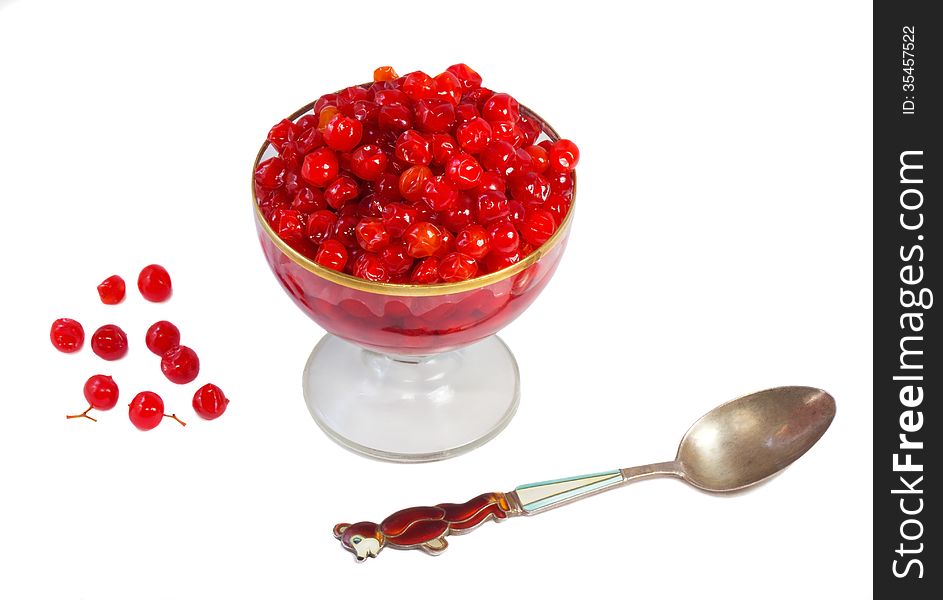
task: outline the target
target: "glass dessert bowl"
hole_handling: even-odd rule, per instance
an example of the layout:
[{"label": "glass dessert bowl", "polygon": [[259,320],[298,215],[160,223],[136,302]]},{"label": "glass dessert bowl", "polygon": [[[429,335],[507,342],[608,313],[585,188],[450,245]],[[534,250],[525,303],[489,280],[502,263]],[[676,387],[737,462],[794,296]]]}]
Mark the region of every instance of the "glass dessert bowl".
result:
[{"label": "glass dessert bowl", "polygon": [[[262,213],[252,185],[256,227],[264,255],[281,285],[302,311],[328,332],[313,349],[303,372],[304,398],[315,421],[334,441],[359,454],[399,462],[421,462],[448,458],[478,447],[498,434],[512,418],[519,403],[520,379],[514,355],[495,334],[518,316],[536,299],[553,275],[567,244],[575,202],[575,176],[569,210],[553,235],[545,243],[510,267],[454,283],[408,284],[369,281],[324,267],[307,257],[279,237]],[[520,111],[542,127],[541,139],[557,140],[560,136],[538,116],[522,106]],[[252,169],[277,153],[267,141],[259,151]],[[293,121],[313,111],[312,102],[289,117]]]}]

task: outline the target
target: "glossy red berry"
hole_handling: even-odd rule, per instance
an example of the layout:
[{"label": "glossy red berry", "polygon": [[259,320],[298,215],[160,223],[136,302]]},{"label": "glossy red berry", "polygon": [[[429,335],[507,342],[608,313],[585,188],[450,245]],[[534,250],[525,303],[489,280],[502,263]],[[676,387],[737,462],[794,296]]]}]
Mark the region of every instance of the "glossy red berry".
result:
[{"label": "glossy red berry", "polygon": [[358,183],[352,178],[345,175],[341,175],[327,186],[324,191],[324,198],[327,204],[336,210],[359,196],[360,191]]},{"label": "glossy red berry", "polygon": [[282,149],[287,142],[292,141],[301,131],[300,126],[288,119],[284,119],[271,128],[267,136],[267,141],[280,150]]},{"label": "glossy red berry", "polygon": [[426,284],[439,283],[441,280],[438,273],[439,261],[436,257],[428,257],[417,261],[410,276],[411,283]]},{"label": "glossy red berry", "polygon": [[310,241],[315,244],[320,244],[331,237],[337,220],[336,213],[330,210],[317,210],[308,216],[306,224],[306,229],[305,234]]},{"label": "glossy red berry", "polygon": [[522,256],[520,252],[516,251],[509,254],[503,254],[496,252],[492,252],[487,255],[483,261],[484,270],[489,273],[492,273],[511,266],[521,260]]},{"label": "glossy red berry", "polygon": [[146,332],[145,340],[147,348],[153,353],[159,356],[163,355],[180,344],[180,331],[174,324],[168,321],[162,320],[151,325]]},{"label": "glossy red berry", "polygon": [[523,149],[531,156],[531,163],[536,173],[543,173],[547,170],[549,162],[549,156],[547,151],[542,147],[535,145],[531,145]]},{"label": "glossy red berry", "polygon": [[386,171],[388,164],[388,157],[379,146],[372,144],[365,144],[355,149],[351,156],[350,163],[350,169],[353,174],[366,181],[375,181]]},{"label": "glossy red berry", "polygon": [[170,298],[172,291],[172,283],[169,274],[164,267],[154,264],[147,266],[140,272],[137,283],[139,291],[146,300],[153,302],[162,302]]},{"label": "glossy red berry", "polygon": [[423,188],[421,195],[422,200],[434,211],[445,211],[452,207],[458,199],[458,191],[452,183],[443,176],[433,176],[426,179]]},{"label": "glossy red berry", "polygon": [[493,139],[508,142],[513,148],[519,148],[524,144],[526,140],[522,131],[518,128],[516,124],[510,121],[491,121]]},{"label": "glossy red berry", "polygon": [[389,270],[376,254],[369,252],[364,252],[355,259],[352,268],[352,275],[367,280],[381,282],[388,281],[390,277]]},{"label": "glossy red berry", "polygon": [[419,212],[413,207],[407,204],[397,202],[393,202],[384,206],[382,213],[383,224],[387,231],[395,238],[402,237],[408,227],[419,220]]},{"label": "glossy red berry", "polygon": [[451,130],[456,121],[455,106],[451,101],[443,99],[436,98],[432,99],[426,99],[418,101],[415,106],[415,121],[418,128],[422,131],[428,133],[445,133]]},{"label": "glossy red berry", "polygon": [[412,128],[413,123],[412,112],[404,104],[396,103],[392,103],[381,107],[378,112],[377,122],[379,127],[384,130],[395,131],[401,131]]},{"label": "glossy red berry", "polygon": [[85,336],[83,327],[79,322],[72,319],[65,318],[61,318],[54,321],[51,326],[50,337],[53,346],[58,350],[65,353],[74,353],[81,349]]},{"label": "glossy red berry", "polygon": [[516,155],[516,150],[512,145],[505,141],[501,140],[493,140],[479,155],[480,163],[485,169],[495,171],[504,176]]},{"label": "glossy red berry", "polygon": [[294,245],[301,241],[304,235],[305,228],[303,215],[298,211],[290,209],[278,209],[274,215],[274,222],[273,227],[279,237],[290,244]]},{"label": "glossy red berry", "polygon": [[450,158],[455,154],[460,151],[457,141],[451,135],[442,133],[431,134],[431,146],[433,157],[433,163],[439,165],[445,165]]},{"label": "glossy red berry", "polygon": [[191,348],[182,345],[171,349],[161,357],[161,369],[165,376],[172,382],[178,384],[185,384],[191,382],[199,375],[200,363],[198,356]]},{"label": "glossy red berry", "polygon": [[443,257],[440,261],[439,266],[439,274],[443,281],[451,283],[470,279],[476,276],[478,271],[477,261],[473,258],[460,252],[452,252]]},{"label": "glossy red berry", "polygon": [[229,401],[219,387],[213,384],[206,384],[197,390],[193,397],[192,406],[197,415],[206,420],[212,420],[217,418],[224,413],[229,403]]},{"label": "glossy red berry", "polygon": [[305,156],[300,173],[303,180],[316,187],[324,187],[330,182],[336,179],[339,173],[339,165],[337,156],[334,151],[329,148],[322,148],[317,149]]},{"label": "glossy red berry", "polygon": [[415,130],[407,130],[400,134],[396,142],[394,153],[395,157],[402,162],[412,165],[428,165],[433,158],[430,141],[427,137]]},{"label": "glossy red berry", "polygon": [[100,357],[110,361],[117,360],[125,356],[128,350],[128,341],[127,336],[121,328],[115,325],[109,324],[97,329],[93,334],[90,340],[90,345],[93,352]]},{"label": "glossy red berry", "polygon": [[461,83],[464,91],[467,92],[475,88],[480,88],[482,81],[482,77],[470,67],[462,62],[448,67],[447,71],[455,75]]},{"label": "glossy red berry", "polygon": [[359,245],[365,250],[369,252],[378,252],[389,245],[391,240],[391,235],[384,227],[382,219],[377,217],[367,217],[360,220],[355,229]]},{"label": "glossy red berry", "polygon": [[323,198],[323,192],[319,189],[306,186],[300,186],[296,191],[291,204],[291,209],[296,210],[301,213],[308,214],[324,209],[327,205]]},{"label": "glossy red berry", "polygon": [[142,431],[147,431],[157,427],[165,416],[168,416],[174,419],[183,426],[187,425],[175,415],[165,415],[164,401],[158,394],[148,391],[138,393],[129,404],[129,419],[135,427]]},{"label": "glossy red berry", "polygon": [[570,201],[561,196],[555,196],[551,195],[542,206],[553,214],[556,223],[559,228],[569,210],[570,205]]},{"label": "glossy red berry", "polygon": [[477,186],[483,171],[482,167],[472,155],[465,153],[457,153],[449,159],[446,165],[445,173],[451,183],[460,190],[466,190]]},{"label": "glossy red berry", "polygon": [[349,249],[360,248],[356,238],[356,225],[360,220],[355,214],[339,214],[334,230],[334,239],[342,244]]},{"label": "glossy red berry", "polygon": [[333,117],[327,124],[322,133],[325,144],[333,150],[341,152],[345,152],[353,150],[360,142],[363,132],[363,125],[357,119],[339,114]]},{"label": "glossy red berry", "polygon": [[108,410],[116,406],[119,396],[119,390],[117,385],[111,376],[98,374],[91,377],[86,381],[83,389],[85,397],[91,407],[100,410]]},{"label": "glossy red berry", "polygon": [[107,278],[96,287],[101,300],[103,304],[114,305],[119,303],[125,298],[126,286],[124,281],[119,275],[114,275]]},{"label": "glossy red berry", "polygon": [[282,186],[286,170],[286,165],[284,160],[279,157],[273,157],[259,163],[255,172],[255,181],[256,185],[264,189],[276,189]]},{"label": "glossy red berry", "polygon": [[513,199],[517,200],[527,205],[533,203],[542,203],[549,197],[551,189],[549,181],[543,176],[533,171],[522,173],[515,173],[509,180],[509,186]]},{"label": "glossy red berry", "polygon": [[455,240],[455,247],[457,251],[471,257],[476,260],[482,259],[491,250],[491,237],[487,230],[479,225],[470,225],[457,234]]},{"label": "glossy red berry", "polygon": [[415,165],[405,170],[400,174],[399,181],[399,191],[403,198],[414,202],[421,200],[422,195],[426,180],[432,176],[431,170],[427,167],[423,165]]},{"label": "glossy red berry", "polygon": [[509,122],[513,124],[517,122],[520,116],[519,105],[515,99],[506,93],[495,93],[485,101],[482,107],[481,112],[482,117],[491,122]]},{"label": "glossy red berry", "polygon": [[486,224],[497,219],[508,216],[510,210],[508,201],[504,193],[497,191],[483,191],[478,196],[477,210],[478,222]]},{"label": "glossy red berry", "polygon": [[567,139],[561,139],[553,143],[549,151],[549,167],[555,171],[563,172],[572,171],[576,166],[579,160],[579,151],[575,143]]},{"label": "glossy red berry", "polygon": [[315,257],[315,262],[327,268],[339,271],[343,271],[348,259],[348,252],[346,247],[340,242],[334,239],[328,239],[322,243]]},{"label": "glossy red berry", "polygon": [[414,260],[408,253],[406,248],[406,244],[402,242],[398,242],[388,246],[380,251],[378,255],[381,261],[388,270],[391,276],[401,276],[407,274],[413,266]]},{"label": "glossy red berry", "polygon": [[436,95],[436,85],[434,79],[422,71],[416,71],[406,75],[402,84],[401,88],[406,95],[414,102],[428,98],[434,98]]},{"label": "glossy red berry", "polygon": [[455,105],[459,104],[464,90],[461,80],[452,72],[446,71],[434,77],[436,90],[438,98],[446,100]]},{"label": "glossy red berry", "polygon": [[407,247],[407,251],[409,255],[415,258],[422,258],[434,255],[439,250],[442,245],[442,231],[434,224],[427,222],[419,222],[409,227],[406,231],[403,237]]},{"label": "glossy red berry", "polygon": [[475,117],[460,125],[456,129],[456,139],[461,147],[466,152],[475,154],[479,153],[487,147],[492,140],[492,128],[488,121],[480,117]]},{"label": "glossy red berry", "polygon": [[491,248],[496,252],[504,254],[510,254],[516,252],[520,245],[520,236],[514,225],[507,221],[503,221],[499,220],[490,225],[487,230],[489,234],[491,242]]},{"label": "glossy red berry", "polygon": [[539,246],[546,242],[553,234],[556,230],[557,226],[553,214],[549,211],[545,209],[539,209],[530,211],[520,229],[520,234],[525,241],[535,246]]}]

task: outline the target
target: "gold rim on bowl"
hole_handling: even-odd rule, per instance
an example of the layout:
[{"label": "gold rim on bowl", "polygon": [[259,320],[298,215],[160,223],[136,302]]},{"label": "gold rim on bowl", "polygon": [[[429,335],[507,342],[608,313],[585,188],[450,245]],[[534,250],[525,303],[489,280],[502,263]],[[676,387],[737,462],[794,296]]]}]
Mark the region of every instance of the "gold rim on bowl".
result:
[{"label": "gold rim on bowl", "polygon": [[[576,198],[576,175],[573,171],[573,191],[568,211],[561,225],[547,241],[529,255],[518,262],[498,271],[459,282],[430,284],[405,284],[370,281],[327,268],[306,257],[283,241],[271,227],[262,213],[255,192],[254,174],[261,158],[271,144],[267,141],[261,146],[253,164],[251,184],[251,194],[256,220],[271,242],[284,254],[299,266],[322,278],[342,286],[371,293],[398,296],[432,296],[454,294],[485,287],[513,276],[529,268],[563,240],[570,226]],[[538,115],[521,104],[521,112],[538,121],[554,142],[560,135]],[[290,120],[294,121],[312,109],[316,102],[312,102],[302,107],[289,116]]]}]

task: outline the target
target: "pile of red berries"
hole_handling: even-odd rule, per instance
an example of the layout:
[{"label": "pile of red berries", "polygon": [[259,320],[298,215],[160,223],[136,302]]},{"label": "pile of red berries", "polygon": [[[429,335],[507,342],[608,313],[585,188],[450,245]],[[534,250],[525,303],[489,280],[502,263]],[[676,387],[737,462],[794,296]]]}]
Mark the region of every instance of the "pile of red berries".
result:
[{"label": "pile of red berries", "polygon": [[[148,349],[161,357],[161,370],[168,379],[177,384],[185,384],[195,380],[199,373],[199,358],[191,348],[181,345],[179,328],[167,321],[157,321],[146,331],[145,342]],[[175,414],[165,415],[163,399],[154,392],[145,391],[137,394],[129,405],[129,419],[139,430],[150,430],[157,426],[164,416],[168,416],[185,425]],[[119,390],[113,378],[107,375],[97,374],[89,378],[84,385],[84,394],[89,406],[85,411],[67,418],[85,418],[95,421],[88,413],[91,409],[109,410],[117,404]],[[108,324],[97,329],[91,337],[91,349],[97,356],[109,361],[118,360],[126,355],[128,350],[128,337],[118,325]],[[153,302],[163,302],[172,295],[172,286],[169,274],[161,265],[149,265],[142,270],[138,279],[138,288],[144,298]],[[66,353],[78,352],[83,345],[85,337],[83,326],[73,319],[61,318],[53,322],[49,336],[55,348]],[[229,402],[220,388],[212,384],[206,384],[195,392],[192,403],[194,410],[200,417],[210,420],[221,416]],[[103,281],[97,288],[103,304],[115,305],[123,301],[126,288],[124,280],[115,274]]]},{"label": "pile of red berries", "polygon": [[547,241],[562,224],[573,195],[573,173],[580,156],[576,145],[568,140],[540,140],[543,126],[507,93],[495,93],[481,86],[482,78],[468,66],[460,63],[433,77],[418,70],[400,78],[390,66],[376,69],[373,84],[350,87],[318,98],[311,112],[293,121],[284,119],[271,129],[267,138],[279,155],[260,162],[255,171],[255,192],[262,213],[281,240],[320,265],[373,281],[422,284],[459,281],[502,269],[517,262]]}]

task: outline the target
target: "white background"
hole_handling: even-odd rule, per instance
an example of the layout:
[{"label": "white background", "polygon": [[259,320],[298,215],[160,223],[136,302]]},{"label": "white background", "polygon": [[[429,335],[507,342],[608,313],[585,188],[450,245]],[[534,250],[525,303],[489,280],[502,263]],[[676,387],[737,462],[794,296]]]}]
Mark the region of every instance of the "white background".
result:
[{"label": "white background", "polygon": [[[0,171],[6,215],[2,244],[3,294],[3,407],[0,416],[0,597],[11,598],[262,598],[529,596],[537,592],[629,595],[640,598],[866,597],[871,587],[871,8],[864,3],[793,2],[779,9],[754,3],[287,2],[133,2],[0,0]],[[506,431],[479,451],[442,463],[406,466],[365,460],[329,442],[310,418],[301,396],[300,371],[321,330],[296,309],[269,272],[255,239],[249,195],[250,166],[270,125],[319,94],[365,80],[379,64],[435,73],[461,60],[478,69],[492,89],[511,92],[582,148],[578,212],[569,249],[554,280],[530,310],[501,334],[519,359],[524,386],[520,411]],[[836,396],[839,416],[819,444],[787,472],[756,490],[733,498],[707,496],[674,480],[649,481],[533,518],[487,525],[456,539],[442,557],[390,550],[361,566],[330,536],[335,521],[378,520],[405,506],[455,501],[527,482],[670,459],[687,425],[722,400],[783,383],[819,386]],[[135,431],[121,408],[100,415],[98,424],[62,418],[85,407],[81,385],[95,371],[114,374],[126,402],[139,389],[154,389],[191,424],[184,429],[168,421],[149,434]],[[132,337],[131,353],[119,363],[103,363],[89,351],[62,355],[48,344],[48,325],[59,316],[77,317],[91,331],[105,322],[119,323]],[[147,325],[161,318],[173,319],[204,362],[199,381],[181,388],[166,382],[142,340]],[[139,268],[154,261],[168,267],[176,293],[166,306],[144,303],[133,286]],[[233,401],[223,419],[205,423],[194,416],[188,399],[199,382],[219,384]],[[114,308],[99,304],[94,285],[116,272],[132,283],[128,301]]]}]

